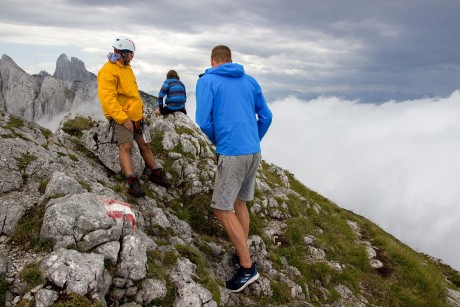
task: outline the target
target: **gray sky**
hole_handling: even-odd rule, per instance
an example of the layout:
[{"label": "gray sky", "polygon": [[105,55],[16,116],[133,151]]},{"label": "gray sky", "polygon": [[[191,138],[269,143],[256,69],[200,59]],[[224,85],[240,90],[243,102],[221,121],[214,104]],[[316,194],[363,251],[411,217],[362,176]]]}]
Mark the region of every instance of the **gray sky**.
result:
[{"label": "gray sky", "polygon": [[385,1],[351,0],[314,1],[308,0],[206,1],[96,1],[53,1],[3,0],[0,13],[0,53],[6,53],[30,74],[45,70],[53,74],[57,57],[62,53],[80,58],[91,72],[96,73],[104,62],[115,37],[121,35],[131,37],[136,44],[137,50],[133,64],[141,90],[157,93],[167,72],[171,68],[176,69],[189,90],[193,92],[198,74],[208,67],[210,50],[217,44],[225,44],[232,48],[234,61],[245,65],[246,71],[258,79],[269,98],[284,98],[287,92],[297,92],[299,97],[311,97],[319,94],[336,95],[373,101],[384,93],[397,94],[383,97],[414,97],[400,94],[405,93],[421,96],[427,94],[446,97],[460,86],[460,17],[460,2],[456,0],[393,0]]},{"label": "gray sky", "polygon": [[[320,1],[303,0],[209,1],[151,1],[43,1],[2,0],[0,12],[0,54],[7,54],[28,73],[37,73],[43,70],[53,73],[58,56],[63,53],[81,59],[95,75],[104,62],[115,37],[121,35],[133,38],[137,48],[133,65],[140,89],[157,94],[169,69],[177,69],[189,92],[194,92],[197,77],[210,63],[210,51],[215,45],[225,44],[232,48],[234,61],[243,64],[247,72],[257,78],[268,98],[279,98],[271,104],[274,122],[262,144],[265,159],[289,170],[310,187],[335,201],[341,206],[369,218],[412,247],[440,258],[460,271],[460,246],[451,242],[458,242],[460,212],[458,183],[460,179],[459,148],[460,81],[460,0],[342,0]],[[318,95],[337,95],[368,102],[394,97],[401,103],[388,102],[380,105],[358,103],[349,99],[328,98],[310,99]],[[191,94],[187,109],[193,119],[194,98]],[[443,98],[407,100],[429,94]],[[301,100],[285,96],[294,92]],[[283,150],[278,144],[283,139]]]}]

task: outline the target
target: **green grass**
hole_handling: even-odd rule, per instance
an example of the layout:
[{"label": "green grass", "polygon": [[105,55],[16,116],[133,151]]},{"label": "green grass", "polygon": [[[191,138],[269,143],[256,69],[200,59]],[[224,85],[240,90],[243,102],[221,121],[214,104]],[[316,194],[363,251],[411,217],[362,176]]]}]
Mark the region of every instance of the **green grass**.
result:
[{"label": "green grass", "polygon": [[[351,212],[340,208],[332,202],[301,184],[292,174],[287,173],[291,189],[302,195],[305,199],[289,194],[287,204],[290,217],[284,220],[287,225],[283,233],[277,237],[275,245],[270,239],[264,238],[269,256],[275,269],[282,270],[284,266],[282,259],[286,259],[289,265],[296,267],[302,274],[294,280],[297,284],[308,286],[310,297],[318,297],[317,304],[331,303],[339,299],[340,295],[333,288],[339,284],[344,285],[357,295],[365,289],[366,297],[372,304],[383,306],[445,306],[445,297],[446,277],[456,286],[459,281],[459,274],[449,267],[432,260],[425,255],[417,253],[369,221]],[[308,250],[303,238],[309,234],[315,236],[314,246],[325,251],[326,259],[342,265],[341,271],[333,268],[323,261],[315,262],[308,260]],[[293,303],[285,284],[275,280],[270,280],[275,304],[288,305]],[[377,258],[384,263],[384,269],[371,269],[364,245],[356,243],[359,239],[369,241],[378,250]],[[266,225],[266,221],[258,216],[251,214],[251,233],[256,233]],[[267,172],[268,164],[263,164],[263,173],[269,180],[279,184],[277,175]],[[360,238],[348,224],[347,219],[356,222],[362,229]],[[316,285],[318,281],[329,290],[326,299]],[[266,299],[259,297],[258,302],[262,304],[267,303]],[[313,207],[320,208],[318,213]]]},{"label": "green grass", "polygon": [[51,306],[56,307],[101,307],[104,305],[100,302],[96,301],[90,299],[85,296],[80,295],[75,293],[71,293],[61,292],[60,296],[56,302]]},{"label": "green grass", "polygon": [[273,293],[272,298],[271,296],[270,300],[273,299],[273,302],[279,304],[284,304],[290,302],[291,302],[292,299],[290,293],[291,292],[289,287],[287,284],[274,280],[272,281],[271,282],[271,286]]},{"label": "green grass", "polygon": [[212,208],[211,207],[211,201],[212,195],[208,193],[194,195],[188,196],[184,194],[181,199],[182,207],[179,203],[175,204],[172,204],[177,216],[181,219],[186,221],[192,228],[196,232],[202,235],[211,235],[221,237],[226,237],[225,232],[215,216]]},{"label": "green grass", "polygon": [[173,266],[176,262],[180,255],[176,250],[160,251],[162,250],[156,250],[152,251],[147,251],[147,278],[154,278],[167,281],[167,292],[166,297],[162,299],[158,299],[153,302],[153,306],[172,306],[172,305],[176,298],[176,290],[174,284],[167,279],[169,271]]},{"label": "green grass", "polygon": [[15,159],[17,162],[17,166],[21,171],[25,171],[28,165],[37,159],[38,158],[28,153],[26,154],[24,154],[20,157],[15,157]]},{"label": "green grass", "polygon": [[86,191],[91,192],[91,185],[82,179],[79,179],[78,181],[79,183]]},{"label": "green grass", "polygon": [[13,139],[19,136],[16,134],[4,134],[0,136],[4,139]]},{"label": "green grass", "polygon": [[39,185],[38,190],[41,194],[45,194],[46,190],[46,188],[50,180],[49,178],[41,178],[39,182]]},{"label": "green grass", "polygon": [[9,129],[16,128],[20,128],[24,126],[24,121],[16,116],[10,115],[10,117],[5,127],[5,128]]},{"label": "green grass", "polygon": [[155,131],[152,136],[152,139],[150,143],[150,146],[155,156],[165,156],[167,155],[167,151],[164,149],[162,144],[164,136],[164,132],[162,131]]},{"label": "green grass", "polygon": [[19,245],[25,250],[32,249],[50,251],[51,249],[51,244],[48,242],[40,242],[40,233],[44,215],[46,210],[46,203],[52,198],[56,198],[64,196],[60,194],[49,198],[40,204],[36,204],[27,210],[18,222],[13,234],[12,233],[11,239],[13,243]]},{"label": "green grass", "polygon": [[62,128],[62,130],[68,134],[76,137],[80,139],[83,134],[83,130],[87,130],[91,129],[94,125],[92,121],[88,118],[78,116],[73,119],[70,119],[65,122]]},{"label": "green grass", "polygon": [[387,269],[382,272],[377,271],[372,274],[365,275],[362,279],[368,289],[375,294],[373,297],[374,301],[379,304],[388,304],[402,306],[445,306],[445,291],[446,283],[444,274],[437,264],[426,256],[415,252],[392,236],[385,232],[376,225],[362,218],[361,224],[366,236],[372,238],[373,245],[383,252],[380,256],[384,263]]},{"label": "green grass", "polygon": [[27,283],[28,287],[29,290],[37,286],[45,283],[45,279],[38,264],[36,263],[31,263],[27,265],[26,265],[22,271],[20,273],[20,278]]},{"label": "green grass", "polygon": [[147,278],[151,278],[166,279],[169,271],[175,263],[179,257],[179,253],[174,250],[163,251],[159,250],[147,251]]},{"label": "green grass", "polygon": [[50,135],[51,137],[52,135],[53,134],[51,130],[44,128],[40,128],[40,130],[45,138],[48,139],[49,139]]},{"label": "green grass", "polygon": [[275,173],[269,171],[269,170],[272,165],[267,163],[266,161],[262,160],[261,163],[261,168],[262,172],[267,179],[266,182],[270,187],[280,186],[284,186],[283,182],[282,182],[280,176]]},{"label": "green grass", "polygon": [[196,132],[193,130],[189,128],[181,126],[177,126],[176,125],[175,130],[178,134],[183,134],[194,135]]},{"label": "green grass", "polygon": [[181,142],[179,141],[177,145],[175,146],[174,151],[177,153],[181,154],[183,158],[190,160],[195,160],[195,156],[193,154],[189,152],[185,152],[183,146]]},{"label": "green grass", "polygon": [[80,161],[78,160],[80,159],[76,156],[72,154],[70,154],[69,157],[70,159],[76,162]]}]

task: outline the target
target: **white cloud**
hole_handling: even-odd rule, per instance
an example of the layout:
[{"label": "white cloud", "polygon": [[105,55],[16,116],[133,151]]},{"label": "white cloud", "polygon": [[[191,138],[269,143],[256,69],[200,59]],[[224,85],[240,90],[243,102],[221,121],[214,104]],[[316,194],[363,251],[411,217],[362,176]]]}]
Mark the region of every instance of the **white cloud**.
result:
[{"label": "white cloud", "polygon": [[[269,104],[275,116],[273,124],[262,143],[264,159],[287,169],[308,186],[331,199],[341,206],[370,219],[412,247],[444,260],[449,264],[460,270],[460,246],[452,241],[459,234],[460,206],[460,190],[458,186],[460,179],[460,120],[460,91],[455,91],[450,97],[439,99],[424,99],[398,103],[392,102],[376,105],[325,97],[306,102],[291,98]],[[279,143],[283,141],[283,150],[279,149]]]}]

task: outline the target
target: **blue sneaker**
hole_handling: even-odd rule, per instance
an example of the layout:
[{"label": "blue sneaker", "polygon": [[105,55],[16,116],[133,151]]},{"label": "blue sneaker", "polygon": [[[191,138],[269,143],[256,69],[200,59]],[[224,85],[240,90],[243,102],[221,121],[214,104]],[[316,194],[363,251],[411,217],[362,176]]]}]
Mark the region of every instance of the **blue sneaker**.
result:
[{"label": "blue sneaker", "polygon": [[243,267],[239,267],[238,270],[233,278],[226,282],[226,287],[233,292],[240,292],[250,284],[257,280],[260,276],[257,270],[256,265],[254,262],[252,266],[249,270]]}]

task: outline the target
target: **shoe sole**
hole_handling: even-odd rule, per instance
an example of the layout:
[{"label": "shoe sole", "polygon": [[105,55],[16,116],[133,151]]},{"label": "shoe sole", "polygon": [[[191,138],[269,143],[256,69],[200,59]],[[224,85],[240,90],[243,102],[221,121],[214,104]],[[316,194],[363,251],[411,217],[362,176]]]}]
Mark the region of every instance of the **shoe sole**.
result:
[{"label": "shoe sole", "polygon": [[234,290],[230,290],[231,292],[236,293],[241,292],[243,290],[249,285],[258,279],[259,279],[260,276],[258,272],[257,271],[256,275],[255,275],[244,284],[238,289]]}]

